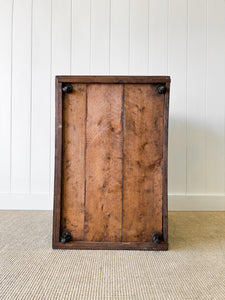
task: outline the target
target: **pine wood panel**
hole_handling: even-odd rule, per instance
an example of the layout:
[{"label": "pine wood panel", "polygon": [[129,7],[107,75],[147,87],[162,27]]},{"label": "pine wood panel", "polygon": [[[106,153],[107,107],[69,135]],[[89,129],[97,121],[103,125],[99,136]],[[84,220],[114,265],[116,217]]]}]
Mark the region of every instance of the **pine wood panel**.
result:
[{"label": "pine wood panel", "polygon": [[[164,250],[168,249],[167,224],[167,146],[169,77],[129,77],[125,76],[109,77],[77,77],[56,77],[56,158],[53,247],[65,249],[123,249]],[[156,88],[159,84],[159,80],[166,85],[167,90],[165,95],[158,94]],[[73,238],[64,245],[61,238],[66,230],[70,231]],[[73,90],[72,94],[62,93],[62,86],[69,83],[73,85]],[[162,241],[156,245],[151,237],[154,232],[162,233]]]},{"label": "pine wood panel", "polygon": [[86,133],[87,137],[86,146],[86,205],[85,228],[85,241],[120,241],[121,237],[121,228],[122,206],[121,202],[122,168],[122,126],[121,117],[122,107],[123,85],[103,84],[89,84],[87,92],[87,126]]},{"label": "pine wood panel", "polygon": [[84,208],[85,171],[85,153],[86,107],[86,84],[73,84],[73,92],[70,94],[65,94],[63,102],[63,172],[62,195],[62,230],[70,230],[74,241],[83,239]]},{"label": "pine wood panel", "polygon": [[129,85],[125,85],[124,98],[124,166],[123,199],[123,241],[136,241],[140,242],[152,240],[152,233],[156,231],[162,232],[162,187],[163,177],[162,173],[163,145],[163,118],[164,96],[156,94],[155,85]]}]

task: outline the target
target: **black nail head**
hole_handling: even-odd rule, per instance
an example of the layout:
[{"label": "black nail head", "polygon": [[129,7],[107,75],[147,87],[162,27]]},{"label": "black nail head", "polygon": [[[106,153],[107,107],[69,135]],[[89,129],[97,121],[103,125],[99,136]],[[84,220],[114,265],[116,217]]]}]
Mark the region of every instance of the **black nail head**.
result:
[{"label": "black nail head", "polygon": [[158,85],[156,89],[157,93],[161,94],[165,94],[166,92],[166,86],[164,85],[159,85],[159,87]]},{"label": "black nail head", "polygon": [[61,243],[64,243],[62,244],[69,242],[71,240],[72,236],[70,231],[64,231],[62,234],[61,239]]},{"label": "black nail head", "polygon": [[65,93],[72,93],[73,89],[72,85],[71,84],[67,84],[63,86],[62,91]]},{"label": "black nail head", "polygon": [[162,241],[162,234],[159,232],[154,232],[152,236],[152,239],[153,243],[158,244]]}]

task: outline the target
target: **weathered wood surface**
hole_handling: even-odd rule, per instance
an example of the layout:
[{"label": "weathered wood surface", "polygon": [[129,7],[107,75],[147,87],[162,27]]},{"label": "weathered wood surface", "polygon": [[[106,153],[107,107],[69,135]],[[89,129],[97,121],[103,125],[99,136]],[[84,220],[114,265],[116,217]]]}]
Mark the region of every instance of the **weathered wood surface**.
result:
[{"label": "weathered wood surface", "polygon": [[123,191],[123,241],[136,241],[143,242],[152,240],[152,233],[156,231],[162,232],[162,170],[163,148],[163,119],[164,95],[156,94],[155,85],[135,85],[126,84],[124,94],[124,168]]},{"label": "weathered wood surface", "polygon": [[60,243],[60,242],[56,243],[54,248],[57,249],[89,249],[102,250],[100,249],[115,250],[151,250],[164,251],[168,249],[168,244],[163,242],[159,244],[155,244],[151,242],[108,242],[78,241],[72,241],[71,242],[64,244]]},{"label": "weathered wood surface", "polygon": [[122,199],[121,191],[122,177],[122,126],[121,119],[123,86],[110,84],[89,84],[87,92],[87,129],[86,133],[87,137],[86,146],[86,195],[85,228],[85,241],[120,241],[121,237]]},{"label": "weathered wood surface", "polygon": [[163,239],[165,243],[168,243],[168,135],[169,115],[169,102],[170,88],[170,84],[168,81],[166,84],[166,92],[164,102],[164,113],[163,135],[163,180],[162,187],[163,191],[162,200],[162,215],[163,221],[162,219],[163,233]]},{"label": "weathered wood surface", "polygon": [[56,77],[59,82],[66,83],[103,83],[110,84],[114,83],[119,84],[137,84],[135,83],[144,84],[149,84],[154,83],[152,84],[170,82],[170,77],[168,76],[58,76]]},{"label": "weathered wood surface", "polygon": [[61,197],[62,175],[62,85],[56,78],[55,85],[55,163],[54,186],[54,201],[53,224],[53,238],[52,236],[53,247],[57,247],[56,246],[60,239],[61,223]]},{"label": "weathered wood surface", "polygon": [[84,201],[85,179],[85,149],[86,105],[86,84],[73,84],[73,93],[64,95],[63,106],[63,148],[62,177],[63,177],[62,184],[62,214],[61,221],[62,231],[66,230],[70,230],[72,235],[73,240],[82,240],[84,237],[83,222],[84,224]]},{"label": "weathered wood surface", "polygon": [[[88,76],[61,76],[56,78],[56,153],[53,238],[53,247],[57,249],[133,249],[166,250],[168,246],[167,201],[167,179],[168,113],[170,78],[166,77]],[[60,241],[60,235],[65,229],[72,232],[72,241],[64,245]],[[152,232],[161,232],[164,240],[158,245],[152,243]],[[73,89],[72,94],[62,94],[61,89],[65,82],[72,83]],[[165,95],[156,93],[156,86],[160,83],[166,83],[167,90]]]}]

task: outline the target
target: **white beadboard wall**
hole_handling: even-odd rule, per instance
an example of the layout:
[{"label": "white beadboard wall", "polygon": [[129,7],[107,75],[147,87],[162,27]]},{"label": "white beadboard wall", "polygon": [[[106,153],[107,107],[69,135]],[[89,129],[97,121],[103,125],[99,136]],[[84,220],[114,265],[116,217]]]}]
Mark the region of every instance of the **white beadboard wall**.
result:
[{"label": "white beadboard wall", "polygon": [[169,210],[225,210],[225,94],[223,90],[225,83],[225,0],[219,0],[6,0],[0,0],[0,82],[1,88],[0,111],[0,139],[1,143],[0,164],[0,209],[52,209],[53,201],[54,164],[54,75],[64,74],[139,75],[170,75],[172,80],[171,87],[169,135]]}]

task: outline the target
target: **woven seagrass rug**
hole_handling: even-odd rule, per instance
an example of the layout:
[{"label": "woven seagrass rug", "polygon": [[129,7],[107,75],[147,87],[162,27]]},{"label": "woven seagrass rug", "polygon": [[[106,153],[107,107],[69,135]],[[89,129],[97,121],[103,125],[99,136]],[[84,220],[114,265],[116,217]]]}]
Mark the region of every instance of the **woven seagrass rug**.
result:
[{"label": "woven seagrass rug", "polygon": [[225,212],[169,212],[169,251],[165,252],[138,251],[78,250],[52,250],[51,246],[52,234],[52,212],[46,211],[0,211],[0,299],[13,300],[18,299],[137,299],[225,299]]}]

